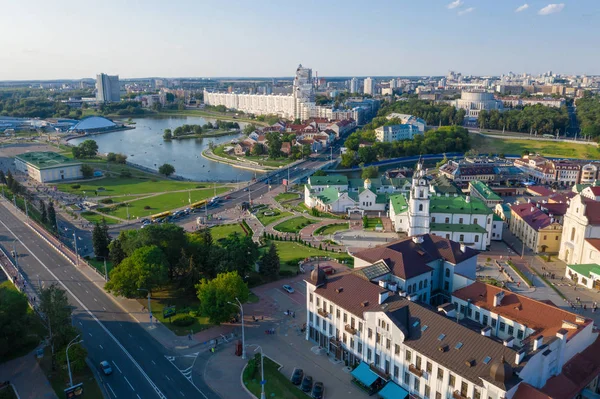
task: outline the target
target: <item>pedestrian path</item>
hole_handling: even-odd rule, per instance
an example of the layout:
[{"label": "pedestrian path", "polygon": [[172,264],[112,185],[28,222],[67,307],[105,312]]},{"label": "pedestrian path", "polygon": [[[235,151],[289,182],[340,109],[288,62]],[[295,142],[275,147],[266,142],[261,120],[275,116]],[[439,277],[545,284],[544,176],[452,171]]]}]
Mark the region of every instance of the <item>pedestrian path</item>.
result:
[{"label": "pedestrian path", "polygon": [[0,381],[8,381],[13,385],[21,399],[58,399],[48,380],[42,370],[35,356],[35,351],[19,358],[14,359],[0,365]]}]

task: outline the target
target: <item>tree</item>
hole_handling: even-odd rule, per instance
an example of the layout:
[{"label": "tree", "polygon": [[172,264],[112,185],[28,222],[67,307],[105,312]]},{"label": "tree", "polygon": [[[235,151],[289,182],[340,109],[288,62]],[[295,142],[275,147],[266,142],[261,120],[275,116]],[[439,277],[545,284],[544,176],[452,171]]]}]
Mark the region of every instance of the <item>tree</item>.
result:
[{"label": "tree", "polygon": [[5,185],[7,184],[7,180],[5,175],[3,171],[1,169],[0,172],[0,184],[5,184]]},{"label": "tree", "polygon": [[169,92],[167,92],[165,98],[166,96],[166,101],[170,103],[174,102],[175,98],[175,95]]},{"label": "tree", "polygon": [[56,214],[55,209],[53,203],[53,201],[49,201],[48,210],[47,208],[48,218],[48,222],[51,227],[52,232],[57,230]]},{"label": "tree", "polygon": [[171,175],[175,172],[175,168],[171,164],[165,163],[159,167],[158,171],[160,174],[164,174],[167,177]]},{"label": "tree", "polygon": [[126,255],[122,248],[120,239],[116,239],[111,241],[108,247],[109,249],[109,258],[114,267],[118,266],[126,257]]},{"label": "tree", "polygon": [[126,258],[116,267],[110,273],[110,279],[105,286],[106,291],[129,298],[139,297],[141,295],[139,289],[145,289],[151,292],[156,289],[166,284],[168,280],[168,266],[166,257],[162,250],[156,246],[146,246],[138,249],[130,256]]},{"label": "tree", "polygon": [[41,216],[41,221],[44,225],[48,223],[48,219],[47,214],[45,203],[41,200],[39,201],[39,205]]},{"label": "tree", "polygon": [[272,279],[276,279],[278,277],[280,269],[280,260],[277,249],[274,243],[272,241],[270,245],[268,251],[263,254],[260,260],[260,273]]},{"label": "tree", "polygon": [[95,255],[99,257],[109,257],[109,246],[111,239],[108,231],[108,227],[104,218],[102,218],[102,223],[96,222],[92,235],[92,241]]},{"label": "tree", "polygon": [[316,171],[313,175],[314,176],[327,176],[327,173],[320,169]]},{"label": "tree", "polygon": [[54,284],[46,288],[42,288],[39,297],[39,310],[41,314],[45,316],[45,320],[49,333],[51,332],[50,343],[54,348],[59,348],[66,345],[76,334],[75,329],[71,326],[72,308],[69,304],[66,291]]},{"label": "tree", "polygon": [[251,236],[243,236],[237,233],[233,233],[221,241],[221,246],[223,247],[225,254],[220,267],[221,271],[236,271],[241,275],[245,275],[252,270],[259,256],[258,248],[257,244],[253,242]]},{"label": "tree", "polygon": [[116,160],[115,158],[116,163],[121,164],[126,164],[127,158],[127,156],[123,154],[119,153],[116,154]]},{"label": "tree", "polygon": [[236,299],[243,303],[248,300],[249,290],[246,284],[237,272],[219,273],[216,278],[212,280],[203,279],[196,285],[197,295],[201,303],[200,307],[202,313],[208,316],[211,323],[219,324],[228,321],[238,313],[238,307],[230,303],[236,303]]},{"label": "tree", "polygon": [[107,155],[107,161],[110,162],[116,162],[116,154],[113,152],[109,152]]},{"label": "tree", "polygon": [[0,357],[4,358],[9,353],[19,348],[24,344],[24,340],[27,327],[27,317],[28,305],[26,296],[9,285],[10,283],[0,284]]},{"label": "tree", "polygon": [[93,176],[94,172],[94,171],[93,167],[87,164],[82,164],[81,169],[82,174],[84,178],[90,178]]},{"label": "tree", "polygon": [[[70,368],[73,373],[79,373],[87,368],[86,364],[87,350],[80,344],[75,344],[70,347],[68,351],[68,355]],[[66,373],[67,365],[67,361],[66,346],[56,352],[56,363],[59,369]]]},{"label": "tree", "polygon": [[172,133],[171,129],[166,129],[164,130],[163,139],[166,140],[171,140],[173,136]]},{"label": "tree", "polygon": [[281,144],[282,144],[279,132],[271,132],[267,134],[267,138],[268,152],[270,158],[277,158],[280,156]]},{"label": "tree", "polygon": [[13,186],[15,181],[13,176],[10,170],[8,170],[6,177],[6,184],[8,188],[12,191],[13,190]]},{"label": "tree", "polygon": [[251,151],[251,155],[255,156],[259,156],[263,154],[264,148],[262,144],[258,143],[257,143],[252,147]]},{"label": "tree", "polygon": [[98,146],[96,142],[96,141],[88,139],[79,144],[80,156],[81,157],[93,157],[97,154],[98,150]]},{"label": "tree", "polygon": [[243,132],[244,134],[248,135],[252,133],[256,130],[256,128],[254,124],[248,124],[244,127]]},{"label": "tree", "polygon": [[379,174],[379,170],[377,166],[369,166],[364,168],[361,175],[362,179],[368,179],[377,178]]}]

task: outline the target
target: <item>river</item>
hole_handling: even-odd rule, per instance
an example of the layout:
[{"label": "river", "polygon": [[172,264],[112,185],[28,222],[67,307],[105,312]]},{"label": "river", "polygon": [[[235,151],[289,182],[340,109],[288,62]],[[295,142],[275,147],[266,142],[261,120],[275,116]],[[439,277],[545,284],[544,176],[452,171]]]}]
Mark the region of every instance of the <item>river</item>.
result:
[{"label": "river", "polygon": [[[165,129],[174,129],[185,124],[203,125],[216,120],[193,116],[175,116],[160,118],[133,118],[136,128],[134,129],[83,137],[70,140],[71,144],[76,145],[87,139],[92,139],[97,142],[100,153],[116,152],[127,155],[129,161],[156,170],[161,164],[168,163],[175,167],[176,175],[189,179],[199,181],[225,181],[248,180],[254,177],[254,172],[207,160],[201,156],[202,151],[208,148],[211,141],[217,144],[225,143],[240,136],[236,135],[223,136],[201,139],[189,139],[164,141],[162,136]],[[242,128],[246,125],[240,122]]]}]

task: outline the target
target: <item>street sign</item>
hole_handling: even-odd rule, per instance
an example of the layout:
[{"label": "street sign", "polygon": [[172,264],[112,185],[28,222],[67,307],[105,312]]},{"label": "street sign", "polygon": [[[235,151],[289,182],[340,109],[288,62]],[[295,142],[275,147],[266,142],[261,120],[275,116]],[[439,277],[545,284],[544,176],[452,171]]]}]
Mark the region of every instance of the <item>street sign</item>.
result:
[{"label": "street sign", "polygon": [[166,318],[173,316],[176,314],[176,307],[174,306],[167,306],[163,308],[163,317]]},{"label": "street sign", "polygon": [[264,380],[260,381],[261,386],[262,385],[265,385],[267,381],[268,380]]},{"label": "street sign", "polygon": [[64,390],[67,399],[75,399],[83,397],[84,390],[83,387],[83,383],[80,383],[75,385]]}]

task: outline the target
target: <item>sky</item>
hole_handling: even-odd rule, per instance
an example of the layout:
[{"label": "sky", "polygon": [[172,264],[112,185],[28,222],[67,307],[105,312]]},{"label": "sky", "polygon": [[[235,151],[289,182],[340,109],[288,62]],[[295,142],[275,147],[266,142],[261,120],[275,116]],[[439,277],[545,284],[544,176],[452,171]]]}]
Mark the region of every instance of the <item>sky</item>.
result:
[{"label": "sky", "polygon": [[101,0],[0,0],[0,80],[93,78],[98,73],[118,74],[123,78],[159,77],[268,77],[291,76],[299,63],[312,68],[321,76],[412,76],[445,75],[450,69],[468,75],[497,75],[508,72],[523,73],[600,74],[600,0],[271,0]]}]

